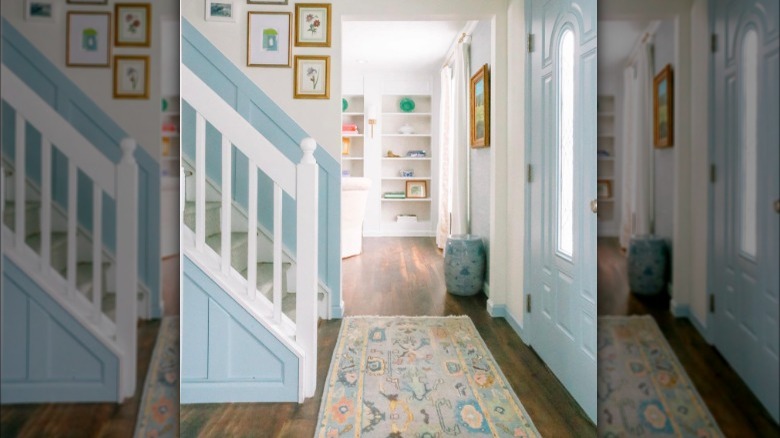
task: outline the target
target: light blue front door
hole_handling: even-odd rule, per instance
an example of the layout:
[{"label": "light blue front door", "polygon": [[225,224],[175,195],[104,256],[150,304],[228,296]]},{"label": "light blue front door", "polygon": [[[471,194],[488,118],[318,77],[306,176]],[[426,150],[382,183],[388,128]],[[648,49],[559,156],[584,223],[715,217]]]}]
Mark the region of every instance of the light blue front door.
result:
[{"label": "light blue front door", "polygon": [[713,217],[710,239],[709,281],[715,296],[713,332],[715,346],[755,394],[776,421],[780,421],[780,370],[778,358],[780,328],[778,324],[779,309],[778,292],[780,258],[778,254],[780,221],[777,202],[780,197],[780,137],[778,128],[780,91],[780,45],[777,0],[715,0],[710,3],[713,31],[718,41],[713,57],[711,139],[713,159],[717,170],[711,198]]},{"label": "light blue front door", "polygon": [[591,200],[596,199],[596,120],[597,54],[596,1],[578,0],[547,1],[531,0],[527,4],[528,22],[532,40],[529,56],[528,97],[526,108],[529,134],[527,151],[533,174],[527,193],[527,258],[526,292],[533,298],[526,325],[531,345],[595,423],[596,413],[596,216],[591,207]]}]

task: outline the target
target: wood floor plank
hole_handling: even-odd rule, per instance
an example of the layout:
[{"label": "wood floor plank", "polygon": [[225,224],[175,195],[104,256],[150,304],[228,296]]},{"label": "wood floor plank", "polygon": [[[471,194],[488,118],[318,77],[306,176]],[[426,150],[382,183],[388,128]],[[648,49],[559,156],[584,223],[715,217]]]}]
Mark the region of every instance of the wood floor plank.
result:
[{"label": "wood floor plank", "polygon": [[598,238],[598,315],[652,315],[723,432],[728,437],[780,437],[780,429],[746,385],[713,346],[709,345],[694,326],[686,318],[676,318],[669,312],[669,296],[665,294],[658,297],[641,299],[629,292],[626,257],[621,253],[617,239],[611,238]]},{"label": "wood floor plank", "polygon": [[[448,294],[444,283],[443,259],[432,238],[365,238],[363,255],[345,259],[343,263],[343,294],[346,315],[399,315],[420,316],[470,315],[485,342],[542,435],[550,437],[595,437],[595,428],[564,388],[533,350],[526,346],[503,318],[491,318],[486,311],[486,297],[482,294],[472,297],[459,297]],[[302,404],[270,403],[207,405],[182,405],[181,428],[183,437],[204,436],[222,436],[217,425],[238,412],[251,412],[249,420],[232,420],[242,424],[241,429],[231,428],[238,436],[269,437],[285,436],[304,437],[314,436],[325,379],[335,347],[341,320],[321,322],[318,332],[318,382],[316,394]],[[247,411],[235,411],[239,406]]]}]

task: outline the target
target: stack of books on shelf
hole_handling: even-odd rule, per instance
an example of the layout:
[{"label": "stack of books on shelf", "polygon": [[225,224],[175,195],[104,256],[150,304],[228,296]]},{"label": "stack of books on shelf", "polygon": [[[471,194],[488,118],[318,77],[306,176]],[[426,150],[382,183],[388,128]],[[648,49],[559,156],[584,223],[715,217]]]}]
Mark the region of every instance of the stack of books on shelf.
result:
[{"label": "stack of books on shelf", "polygon": [[405,192],[400,191],[402,192],[385,192],[383,195],[384,198],[391,199],[403,199],[407,198]]},{"label": "stack of books on shelf", "polygon": [[342,126],[342,134],[345,135],[355,134],[359,134],[358,128],[356,124],[354,123],[343,123]]}]

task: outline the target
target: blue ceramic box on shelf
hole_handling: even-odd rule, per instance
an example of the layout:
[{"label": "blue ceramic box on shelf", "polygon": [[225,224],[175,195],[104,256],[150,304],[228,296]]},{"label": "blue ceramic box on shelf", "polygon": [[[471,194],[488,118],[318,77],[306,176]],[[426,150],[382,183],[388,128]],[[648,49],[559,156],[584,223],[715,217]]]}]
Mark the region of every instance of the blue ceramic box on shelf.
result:
[{"label": "blue ceramic box on shelf", "polygon": [[665,288],[667,276],[667,247],[664,239],[654,235],[640,235],[631,237],[629,246],[628,263],[628,270],[629,284],[631,292],[641,295],[653,295],[661,293]]},{"label": "blue ceramic box on shelf", "polygon": [[453,235],[448,238],[445,248],[445,281],[448,292],[455,295],[468,296],[477,294],[483,287],[485,268],[485,249],[481,238],[474,235]]}]

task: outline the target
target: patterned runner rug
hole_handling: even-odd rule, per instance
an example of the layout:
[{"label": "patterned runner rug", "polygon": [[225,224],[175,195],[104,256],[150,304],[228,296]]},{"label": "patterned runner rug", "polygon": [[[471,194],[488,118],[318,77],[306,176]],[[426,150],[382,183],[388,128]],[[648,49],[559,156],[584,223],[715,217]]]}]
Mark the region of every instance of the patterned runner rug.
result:
[{"label": "patterned runner rug", "polygon": [[723,437],[722,433],[651,315],[626,317],[598,317],[598,436],[603,437],[651,436],[658,437],[670,436],[683,437]]},{"label": "patterned runner rug", "polygon": [[164,317],[161,322],[159,332],[150,363],[145,382],[134,436],[137,438],[178,437],[179,426],[179,317]]},{"label": "patterned runner rug", "polygon": [[519,437],[538,437],[537,430],[468,316],[452,317],[372,317],[345,317],[332,359],[320,410],[317,437],[357,436],[370,437],[504,436]]}]

